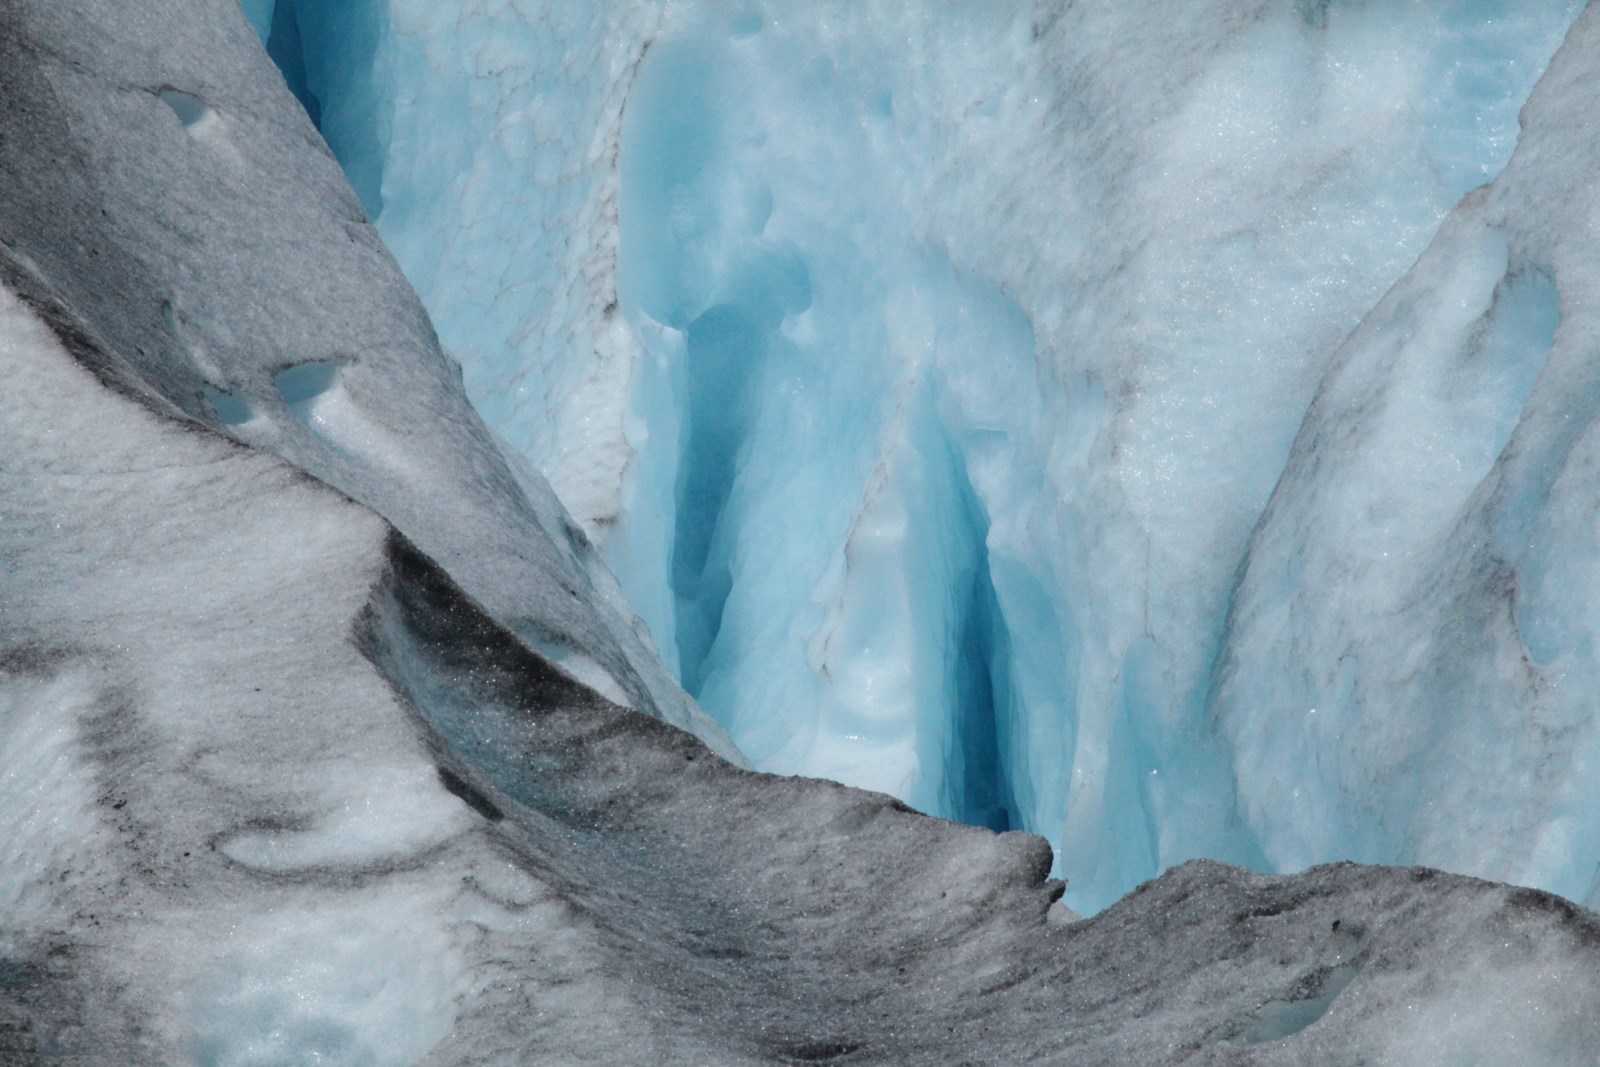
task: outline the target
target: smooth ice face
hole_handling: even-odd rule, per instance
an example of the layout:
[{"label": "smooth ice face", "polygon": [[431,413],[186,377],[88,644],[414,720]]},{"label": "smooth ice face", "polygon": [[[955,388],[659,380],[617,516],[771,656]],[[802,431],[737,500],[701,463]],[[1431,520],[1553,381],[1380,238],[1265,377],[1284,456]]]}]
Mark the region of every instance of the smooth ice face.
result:
[{"label": "smooth ice face", "polygon": [[1356,857],[1405,854],[1432,865],[1481,869],[1597,901],[1600,793],[1594,786],[1595,591],[1593,478],[1598,391],[1592,357],[1596,284],[1592,231],[1594,143],[1568,134],[1586,106],[1582,89],[1600,40],[1593,11],[1577,24],[1526,107],[1519,152],[1492,186],[1464,200],[1417,263],[1353,333],[1334,362],[1255,538],[1240,582],[1211,709],[1236,750],[1241,802],[1270,862],[1289,867],[1332,849]]},{"label": "smooth ice face", "polygon": [[[1301,729],[1277,717],[1267,740],[1218,728],[1211,700],[1235,574],[1333,350],[1425,248],[1455,200],[1500,171],[1516,142],[1517,114],[1579,5],[1248,5],[1140,14],[1121,4],[1075,5],[1023,17],[992,8],[899,11],[884,6],[747,4],[468,7],[411,0],[334,5],[279,2],[277,57],[302,77],[323,130],[436,321],[480,411],[549,478],[605,555],[669,665],[760,767],[867,784],[949,817],[1044,832],[1059,849],[1076,906],[1093,910],[1166,865],[1197,854],[1284,865],[1271,804],[1238,795],[1236,766],[1258,764]],[[1458,418],[1489,427],[1466,467],[1483,470],[1512,422],[1552,322],[1549,284],[1536,273],[1505,286],[1482,381]],[[1333,827],[1380,817],[1333,800],[1293,862],[1335,857],[1351,839]],[[1414,844],[1400,834],[1367,858],[1414,859]],[[1461,867],[1492,874],[1499,859],[1481,856]]]}]

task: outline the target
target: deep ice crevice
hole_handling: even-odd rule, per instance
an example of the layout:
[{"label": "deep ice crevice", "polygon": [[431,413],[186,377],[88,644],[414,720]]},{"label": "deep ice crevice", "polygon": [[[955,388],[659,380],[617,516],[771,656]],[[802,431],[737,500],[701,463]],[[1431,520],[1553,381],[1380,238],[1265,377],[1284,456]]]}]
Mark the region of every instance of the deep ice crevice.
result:
[{"label": "deep ice crevice", "polygon": [[[1422,252],[1460,196],[1500,173],[1516,142],[1519,110],[1580,5],[1273,5],[1147,20],[1084,4],[1017,18],[991,9],[931,17],[839,4],[819,12],[769,4],[516,11],[410,1],[327,6],[294,0],[309,85],[325,110],[323,130],[429,308],[483,415],[547,475],[616,571],[665,659],[759,765],[883,788],[932,811],[1044,832],[1062,856],[1075,907],[1092,911],[1165,866],[1199,854],[1261,864],[1288,862],[1261,842],[1262,798],[1237,794],[1261,748],[1215,725],[1234,576],[1335,349]],[[1519,441],[1512,430],[1555,328],[1549,265],[1521,250],[1485,253],[1477,378],[1455,378],[1448,418],[1473,425],[1458,475],[1472,485]],[[1536,658],[1558,657],[1556,627],[1524,581],[1514,616]],[[1330,804],[1300,863],[1342,855],[1344,806]],[[1407,844],[1394,837],[1357,855],[1405,861]],[[1357,687],[1362,658],[1348,657],[1338,675]],[[1521,537],[1510,507],[1500,536]]]},{"label": "deep ice crevice", "polygon": [[307,0],[275,0],[266,44],[269,54],[283,73],[287,84],[340,161],[370,220],[380,217],[383,207],[383,166],[385,125],[371,121],[390,102],[370,97],[386,89],[375,66],[389,16],[380,0],[328,4]]},{"label": "deep ice crevice", "polygon": [[[1012,798],[1001,747],[1016,733],[1006,625],[990,573],[984,508],[944,415],[938,350],[965,332],[988,330],[998,350],[1030,359],[1032,333],[1013,303],[962,277],[933,249],[872,251],[869,201],[846,200],[845,222],[818,220],[812,204],[778,201],[762,155],[762,117],[736,104],[745,60],[711,32],[656,41],[635,80],[620,144],[623,235],[618,271],[622,307],[665,328],[641,333],[673,367],[682,427],[660,467],[677,469],[670,574],[674,612],[653,627],[675,647],[684,684],[752,748],[785,769],[830,774],[870,773],[867,781],[931,810],[1001,828],[1027,824]],[[746,708],[755,699],[745,659],[756,647],[746,631],[761,602],[753,587],[818,604],[804,659],[769,666],[785,696],[764,714]],[[780,529],[794,520],[762,499],[778,481],[795,488],[792,506],[814,499],[823,513],[809,518],[840,530],[809,545]],[[874,350],[899,345],[913,364],[891,393],[897,413],[882,433],[870,429],[884,386]],[[861,510],[853,521],[826,484],[857,485]],[[808,713],[817,717],[812,750],[798,746],[795,727]],[[874,93],[867,113],[881,123],[886,101]],[[748,40],[761,30],[758,19],[733,35]],[[865,604],[860,626],[841,625]]]}]

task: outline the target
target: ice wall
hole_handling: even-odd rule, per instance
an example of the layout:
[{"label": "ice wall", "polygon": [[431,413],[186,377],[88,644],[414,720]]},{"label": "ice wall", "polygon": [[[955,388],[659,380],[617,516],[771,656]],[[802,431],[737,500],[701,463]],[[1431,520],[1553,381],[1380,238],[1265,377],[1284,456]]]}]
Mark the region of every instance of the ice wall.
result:
[{"label": "ice wall", "polygon": [[[1403,810],[1337,793],[1281,806],[1266,785],[1304,772],[1276,761],[1303,731],[1279,695],[1306,667],[1277,655],[1247,687],[1242,666],[1218,686],[1213,665],[1235,655],[1229,596],[1248,543],[1333,351],[1423,250],[1458,197],[1497,174],[1516,143],[1517,113],[1578,8],[1577,3],[1198,4],[1158,11],[1113,2],[1005,10],[989,5],[689,3],[674,5],[279,0],[268,42],[310,108],[426,304],[487,420],[540,468],[599,545],[678,676],[760,766],[882,788],[941,815],[1044,832],[1057,847],[1076,907],[1097,908],[1160,868],[1197,853],[1288,867],[1359,847],[1366,859],[1412,860],[1420,840],[1374,828]],[[1499,347],[1518,353],[1547,329],[1549,284],[1532,275],[1508,289]],[[1500,874],[1505,853],[1450,853],[1458,869]],[[1514,365],[1485,379],[1484,395],[1516,394],[1528,374]],[[1512,806],[1530,813],[1544,803],[1528,782]],[[1310,844],[1282,846],[1286,825]]]},{"label": "ice wall", "polygon": [[1593,139],[1573,134],[1583,124],[1600,44],[1600,12],[1588,12],[1522,112],[1522,145],[1498,181],[1463,200],[1424,255],[1342,347],[1317,397],[1252,546],[1227,635],[1213,713],[1236,752],[1241,802],[1270,862],[1288,868],[1330,851],[1358,857],[1396,855],[1548,886],[1575,899],[1594,901],[1600,888],[1600,792],[1594,788],[1597,741],[1592,695],[1596,684],[1595,431],[1600,395],[1594,359],[1597,303],[1594,168],[1600,161]]}]

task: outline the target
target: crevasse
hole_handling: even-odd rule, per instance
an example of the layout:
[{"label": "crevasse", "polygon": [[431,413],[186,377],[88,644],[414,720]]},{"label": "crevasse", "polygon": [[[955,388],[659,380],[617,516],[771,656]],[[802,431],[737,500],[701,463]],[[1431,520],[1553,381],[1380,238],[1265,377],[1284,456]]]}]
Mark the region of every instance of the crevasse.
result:
[{"label": "crevasse", "polygon": [[[1315,645],[1330,680],[1301,687],[1306,664],[1242,641],[1235,580],[1257,598],[1250,540],[1338,346],[1431,242],[1450,208],[1510,159],[1521,108],[1579,5],[1206,3],[1143,13],[1118,3],[918,9],[876,4],[689,3],[678,5],[259,0],[246,9],[421,296],[486,420],[540,468],[607,558],[669,665],[759,767],[877,787],[938,815],[1042,833],[1055,845],[1073,906],[1092,911],[1169,864],[1199,854],[1279,868],[1347,855],[1401,862],[1446,855],[1456,869],[1568,887],[1580,859],[1528,863],[1382,825],[1408,821],[1415,798],[1364,799],[1360,785],[1384,766],[1371,751],[1346,752],[1342,783],[1312,792],[1306,708],[1360,688],[1361,669],[1330,640]],[[1508,266],[1472,399],[1419,417],[1452,440],[1465,419],[1476,444],[1460,478],[1475,485],[1506,443],[1559,317],[1548,269]],[[1535,600],[1521,614],[1535,656],[1554,657],[1561,628]],[[1298,624],[1324,633],[1321,604],[1294,608]],[[1299,589],[1293,537],[1279,579]]]}]

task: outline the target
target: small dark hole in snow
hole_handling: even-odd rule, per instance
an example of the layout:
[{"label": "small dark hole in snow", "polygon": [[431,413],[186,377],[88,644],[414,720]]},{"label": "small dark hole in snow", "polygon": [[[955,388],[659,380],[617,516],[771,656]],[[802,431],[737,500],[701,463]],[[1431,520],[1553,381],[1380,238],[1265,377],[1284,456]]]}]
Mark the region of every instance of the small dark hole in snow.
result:
[{"label": "small dark hole in snow", "polygon": [[713,960],[734,960],[748,958],[749,952],[737,946],[725,944],[721,945],[701,945],[691,946],[690,953],[697,958]]},{"label": "small dark hole in snow", "polygon": [[795,1046],[788,1050],[787,1055],[795,1060],[802,1062],[822,1062],[850,1055],[863,1047],[860,1043],[838,1042],[808,1042]]},{"label": "small dark hole in snow", "polygon": [[275,375],[274,382],[285,404],[293,408],[307,403],[328,391],[336,382],[340,373],[347,364],[343,359],[302,363],[285,369]]},{"label": "small dark hole in snow", "polygon": [[226,391],[208,388],[205,394],[218,419],[225,425],[234,426],[250,421],[256,413],[246,397]]},{"label": "small dark hole in snow", "polygon": [[185,128],[191,128],[211,114],[211,108],[200,98],[192,94],[171,88],[159,90],[158,96],[173,112]]},{"label": "small dark hole in snow", "polygon": [[1351,962],[1332,969],[1322,976],[1313,995],[1291,1000],[1275,1000],[1264,1005],[1257,1011],[1254,1024],[1243,1036],[1243,1042],[1250,1045],[1266,1043],[1287,1038],[1309,1027],[1325,1016],[1336,999],[1353,980],[1362,968],[1359,963]]}]

